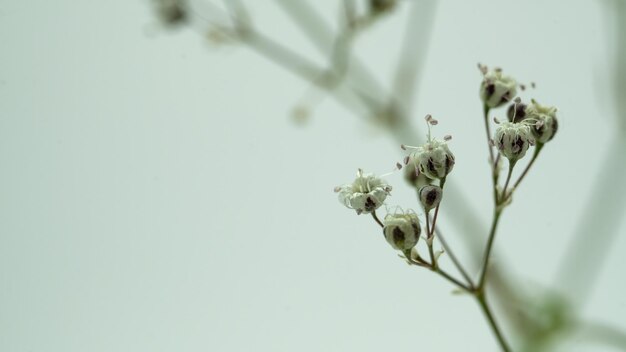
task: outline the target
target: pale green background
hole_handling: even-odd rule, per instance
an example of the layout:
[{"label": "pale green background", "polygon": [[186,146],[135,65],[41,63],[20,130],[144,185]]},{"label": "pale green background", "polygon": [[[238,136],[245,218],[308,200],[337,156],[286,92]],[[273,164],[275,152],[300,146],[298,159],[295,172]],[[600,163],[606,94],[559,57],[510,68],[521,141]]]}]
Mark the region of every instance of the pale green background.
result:
[{"label": "pale green background", "polygon": [[[380,231],[369,217],[355,215],[338,203],[332,187],[351,180],[357,167],[383,174],[402,156],[395,141],[328,99],[317,108],[306,126],[296,126],[288,116],[309,85],[241,46],[214,47],[205,42],[196,28],[171,32],[159,27],[147,1],[0,0],[0,351],[466,351],[496,351],[495,341],[478,308],[469,297],[449,295],[453,287],[434,275],[405,265],[381,238]],[[427,112],[440,120],[436,135],[453,134],[451,146],[458,160],[452,177],[487,221],[491,211],[488,174],[477,88],[480,78],[476,62],[500,66],[523,81],[537,81],[538,89],[528,95],[559,107],[561,128],[505,214],[497,243],[498,257],[506,258],[520,278],[520,288],[532,290],[535,285],[559,285],[556,269],[590,192],[614,125],[611,91],[611,50],[605,5],[597,1],[457,1],[439,3],[416,102],[416,125]],[[583,315],[626,329],[625,265],[626,233],[623,222]],[[388,83],[395,65],[406,7],[404,3],[395,18],[386,19],[358,41],[356,52],[381,79]],[[258,28],[320,64],[324,62],[272,2],[250,1]],[[390,205],[416,206],[414,196],[397,173],[386,179],[395,186]],[[446,213],[440,221],[465,260],[457,232]],[[333,22],[337,16],[335,1],[320,1],[317,5]],[[563,351],[607,350],[574,342]]]}]

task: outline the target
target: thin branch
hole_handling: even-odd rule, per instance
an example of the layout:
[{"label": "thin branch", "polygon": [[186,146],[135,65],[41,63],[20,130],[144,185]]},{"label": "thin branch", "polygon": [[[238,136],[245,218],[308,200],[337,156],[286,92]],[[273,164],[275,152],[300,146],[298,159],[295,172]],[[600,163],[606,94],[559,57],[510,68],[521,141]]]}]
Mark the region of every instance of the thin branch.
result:
[{"label": "thin branch", "polygon": [[448,244],[438,226],[434,228],[437,237],[441,243],[443,248],[445,252],[450,258],[453,263],[457,269],[461,274],[472,289],[474,288],[474,284],[470,277]]},{"label": "thin branch", "polygon": [[486,317],[492,330],[498,341],[503,351],[507,352],[511,350],[502,333],[495,319],[487,302],[486,297],[483,292],[483,294],[476,295],[476,297],[482,310]]},{"label": "thin branch", "polygon": [[[283,0],[276,0],[276,2],[285,12],[318,50],[324,55],[328,56],[332,53],[335,40],[335,37],[329,26],[316,10],[305,1]],[[351,87],[356,87],[360,90],[369,92],[373,96],[380,97],[385,96],[384,90],[367,68],[358,58],[352,57],[349,70],[346,79]]]},{"label": "thin branch", "polygon": [[486,275],[488,270],[491,253],[496,233],[497,227],[500,217],[501,213],[501,209],[496,205],[495,206],[494,214],[490,231],[487,244],[484,255],[480,278],[478,282],[478,290],[483,290],[485,285],[486,279]]},{"label": "thin branch", "polygon": [[381,228],[384,228],[384,225],[380,220],[377,215],[375,211],[372,211],[372,216],[376,222],[380,225]]}]

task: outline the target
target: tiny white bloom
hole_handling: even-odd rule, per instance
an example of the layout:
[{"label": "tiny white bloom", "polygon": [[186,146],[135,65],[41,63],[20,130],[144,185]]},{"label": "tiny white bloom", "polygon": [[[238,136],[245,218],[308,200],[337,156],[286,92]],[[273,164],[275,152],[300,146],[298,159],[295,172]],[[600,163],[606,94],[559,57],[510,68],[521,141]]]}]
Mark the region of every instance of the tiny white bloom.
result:
[{"label": "tiny white bloom", "polygon": [[417,243],[420,235],[421,229],[417,215],[412,210],[405,213],[393,214],[388,214],[385,218],[383,232],[387,241],[394,249],[403,251],[413,248]]},{"label": "tiny white bloom", "polygon": [[521,123],[504,122],[499,124],[495,132],[494,139],[496,145],[498,149],[509,161],[513,163],[522,158],[525,154],[531,144],[534,144],[534,138],[528,125]]},{"label": "tiny white bloom", "polygon": [[447,176],[452,170],[455,163],[455,159],[446,142],[433,139],[423,145],[416,148],[416,151],[412,153],[411,157],[415,162],[420,173],[431,179],[441,179]]},{"label": "tiny white bloom", "polygon": [[490,108],[495,108],[505,104],[516,96],[517,92],[516,88],[517,84],[515,80],[509,76],[503,75],[501,70],[495,69],[485,73],[480,89],[480,99]]},{"label": "tiny white bloom", "polygon": [[335,190],[338,194],[339,201],[347,207],[355,210],[357,214],[370,213],[378,208],[382,205],[389,194],[392,188],[381,179],[372,174],[365,174],[359,168],[356,179],[351,184],[347,184],[336,188]]}]

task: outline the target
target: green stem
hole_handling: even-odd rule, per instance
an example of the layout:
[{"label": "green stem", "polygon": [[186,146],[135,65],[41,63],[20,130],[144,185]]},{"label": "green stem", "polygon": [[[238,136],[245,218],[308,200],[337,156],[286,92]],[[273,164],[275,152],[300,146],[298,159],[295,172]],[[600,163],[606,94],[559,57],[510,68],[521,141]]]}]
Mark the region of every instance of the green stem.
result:
[{"label": "green stem", "polygon": [[438,266],[437,265],[432,244],[432,237],[433,235],[430,230],[429,219],[428,213],[426,213],[426,223],[427,241],[427,245],[429,253],[429,256],[431,261],[433,270],[436,270]]},{"label": "green stem", "polygon": [[435,227],[434,230],[436,233],[437,237],[441,243],[443,248],[448,255],[451,259],[453,263],[464,278],[467,282],[470,288],[474,289],[474,284],[467,272],[463,267],[460,262],[451,249],[448,245],[444,237],[438,228]]},{"label": "green stem", "polygon": [[[512,174],[513,169],[516,163],[516,161],[513,162],[509,161],[509,167],[507,176],[503,189],[501,198],[499,204],[496,201],[496,206],[497,208],[500,204],[504,204],[508,197],[507,194],[507,190]],[[514,191],[515,187],[513,187]]]},{"label": "green stem", "polygon": [[478,285],[478,291],[482,291],[484,288],[486,279],[486,275],[488,268],[489,263],[490,255],[495,237],[497,227],[500,217],[502,211],[497,204],[495,206],[494,215],[488,239],[487,245],[483,259],[482,271]]},{"label": "green stem", "polygon": [[381,228],[384,228],[384,225],[377,216],[375,211],[372,211],[372,216],[376,222],[380,225]]},{"label": "green stem", "polygon": [[436,272],[443,277],[457,286],[461,289],[469,293],[473,293],[473,290],[469,287],[453,277],[449,274],[442,270],[438,268],[433,268],[432,270]]},{"label": "green stem", "polygon": [[480,291],[482,292],[477,292],[475,296],[482,310],[486,317],[493,332],[497,339],[499,344],[503,351],[507,352],[511,351],[510,347],[504,338],[487,302],[484,291]]},{"label": "green stem", "polygon": [[544,145],[539,143],[536,146],[531,160],[522,173],[518,179],[514,184],[513,189],[516,189],[521,182],[524,178],[534,163],[538,156]]},{"label": "green stem", "polygon": [[490,109],[487,105],[488,104],[484,104],[483,107],[484,119],[486,135],[487,135],[487,144],[489,151],[490,160],[490,164],[492,168],[492,170],[495,174],[495,166],[493,149],[491,143],[490,144],[491,138],[491,132],[489,124],[489,119],[488,117]]}]

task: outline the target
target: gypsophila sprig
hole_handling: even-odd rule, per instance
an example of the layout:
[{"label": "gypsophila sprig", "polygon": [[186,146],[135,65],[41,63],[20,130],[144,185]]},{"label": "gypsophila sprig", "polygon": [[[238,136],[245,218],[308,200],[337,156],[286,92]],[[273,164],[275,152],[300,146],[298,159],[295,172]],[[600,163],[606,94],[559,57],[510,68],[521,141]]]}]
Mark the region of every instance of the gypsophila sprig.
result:
[{"label": "gypsophila sprig", "polygon": [[531,144],[534,144],[534,138],[528,125],[523,123],[504,122],[499,124],[494,135],[494,139],[496,146],[502,155],[507,158],[513,164],[523,157]]},{"label": "gypsophila sprig", "polygon": [[[425,117],[428,127],[427,142],[420,146],[400,145],[403,150],[412,150],[404,158],[403,163],[396,163],[396,170],[400,170],[405,165],[404,178],[417,192],[417,199],[423,210],[422,221],[413,210],[388,213],[381,222],[375,210],[383,204],[391,188],[376,176],[359,171],[354,183],[335,188],[341,202],[359,214],[370,213],[375,221],[382,229],[385,239],[394,249],[403,252],[399,254],[408,264],[425,268],[443,277],[462,291],[475,296],[489,323],[503,351],[507,352],[511,350],[487,302],[485,294],[490,259],[498,223],[504,210],[512,203],[513,195],[535,161],[544,143],[552,138],[557,129],[556,108],[539,105],[533,100],[531,104],[523,104],[521,97],[517,97],[516,82],[512,78],[502,75],[500,68],[490,71],[484,66],[480,66],[484,76],[481,86],[481,97],[487,145],[489,153],[494,211],[477,281],[473,279],[453,252],[451,247],[443,237],[438,220],[446,214],[440,211],[445,183],[455,164],[455,158],[448,146],[451,136],[446,136],[439,140],[431,137],[431,128],[439,123],[430,114]],[[517,180],[513,179],[514,168],[519,160],[524,157],[530,147],[536,144],[532,156]],[[463,278],[459,279],[444,269],[438,258],[445,251]],[[490,114],[491,109],[508,103],[512,103],[508,109],[508,121],[502,123]],[[500,178],[504,158],[508,159],[508,169],[503,184]],[[494,121],[497,125],[495,133],[491,132],[491,125]],[[426,256],[420,256],[420,249],[428,251]],[[419,241],[420,236],[425,237],[424,241]],[[443,249],[436,249],[439,244]]]},{"label": "gypsophila sprig", "polygon": [[384,219],[384,223],[383,232],[386,240],[394,249],[404,251],[413,248],[417,243],[421,232],[421,228],[417,214],[411,210],[404,213],[388,214]]},{"label": "gypsophila sprig", "polygon": [[335,192],[337,192],[340,202],[350,209],[354,209],[357,214],[367,214],[372,212],[382,205],[392,189],[393,188],[380,178],[372,174],[363,173],[363,170],[358,169],[356,178],[352,183],[343,185],[335,188]]},{"label": "gypsophila sprig", "polygon": [[513,99],[517,93],[517,82],[512,77],[504,75],[501,69],[497,68],[489,71],[486,66],[478,65],[484,77],[480,87],[480,98],[487,107],[492,108],[496,108],[505,104]]}]

